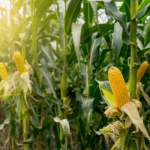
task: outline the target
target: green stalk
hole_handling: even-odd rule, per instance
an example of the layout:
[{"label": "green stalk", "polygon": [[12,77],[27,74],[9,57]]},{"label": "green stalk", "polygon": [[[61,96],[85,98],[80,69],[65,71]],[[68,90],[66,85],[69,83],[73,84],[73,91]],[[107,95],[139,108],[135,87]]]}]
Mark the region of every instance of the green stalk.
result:
[{"label": "green stalk", "polygon": [[[29,132],[30,127],[29,129],[30,123],[29,124],[30,119],[30,115],[28,111],[27,113],[26,110],[27,112],[31,104],[31,101],[29,97],[27,97],[27,107],[24,103],[25,111],[26,109],[25,113],[23,115],[23,134],[24,132],[23,137],[25,142],[29,137],[29,134],[30,130]],[[29,144],[24,144],[24,150],[29,150]]]},{"label": "green stalk", "polygon": [[[67,96],[67,85],[68,87],[67,79],[68,77],[66,69],[67,61],[67,36],[65,32],[65,28],[66,24],[65,23],[65,18],[64,21],[64,29],[63,44],[63,70],[61,82],[61,99],[63,99],[64,104]],[[61,144],[62,146],[63,133],[63,129],[61,125],[60,126],[60,138]],[[65,2],[64,17],[66,13],[66,1],[64,1]],[[59,113],[59,116],[61,116],[61,118],[65,115],[61,113],[61,110]],[[67,140],[65,136],[65,142],[67,148]]]},{"label": "green stalk", "polygon": [[12,150],[15,150],[15,138],[12,138]]},{"label": "green stalk", "polygon": [[[41,150],[41,147],[43,140],[41,137],[43,137],[43,136],[45,132],[43,131],[44,132],[39,132],[38,136],[37,137],[37,150]],[[44,100],[41,100],[41,127],[45,117],[44,104]]]},{"label": "green stalk", "polygon": [[30,1],[31,13],[32,27],[32,43],[33,53],[33,57],[36,68],[37,73],[39,81],[40,83],[40,76],[38,62],[37,52],[36,39],[36,32],[37,28],[36,23],[36,18],[35,20],[36,17],[34,15],[34,0],[32,0]]},{"label": "green stalk", "polygon": [[[65,25],[66,27],[65,22],[65,18],[64,21],[64,32],[63,43],[64,41],[63,48],[63,70],[61,84],[61,99],[62,99],[66,98],[67,94],[67,84],[68,86],[67,79],[67,73],[66,69],[67,59],[66,55],[67,57],[67,36],[65,32]],[[64,14],[66,14],[66,1],[65,4],[65,10]]]},{"label": "green stalk", "polygon": [[[10,121],[10,125],[13,126],[12,130],[13,134],[11,137],[12,150],[15,150],[15,136],[16,138],[15,131],[16,126],[14,122],[12,122],[14,121]],[[12,106],[11,111],[11,119],[13,120],[13,118],[15,118],[14,106],[13,108]],[[6,108],[6,107],[5,106],[5,108]],[[11,124],[12,124],[13,125],[11,125]]]},{"label": "green stalk", "polygon": [[88,63],[87,61],[88,65],[88,71],[87,72],[88,76],[87,79],[88,77],[87,90],[87,98],[89,98],[90,88],[90,76],[91,72],[90,59],[90,55],[88,55]]},{"label": "green stalk", "polygon": [[[22,31],[23,35],[22,40],[22,54],[25,59],[26,59],[26,43],[24,35],[26,32],[26,4],[24,4],[23,9],[23,19],[24,17],[23,23],[23,27]],[[25,2],[25,1],[24,0],[24,2]]]},{"label": "green stalk", "polygon": [[[13,30],[12,26],[12,22],[11,13],[9,14],[10,20],[10,43],[9,47],[10,45],[10,51],[12,57],[13,55],[13,49],[12,44],[13,46],[12,38]],[[10,10],[11,8],[11,0],[10,1]]]},{"label": "green stalk", "polygon": [[136,20],[135,16],[136,12],[136,0],[131,0],[131,27],[130,25],[131,29],[131,57],[130,72],[130,97],[132,98],[136,98],[136,91],[137,75],[137,67],[136,62],[137,62],[136,58],[137,54],[136,37]]}]

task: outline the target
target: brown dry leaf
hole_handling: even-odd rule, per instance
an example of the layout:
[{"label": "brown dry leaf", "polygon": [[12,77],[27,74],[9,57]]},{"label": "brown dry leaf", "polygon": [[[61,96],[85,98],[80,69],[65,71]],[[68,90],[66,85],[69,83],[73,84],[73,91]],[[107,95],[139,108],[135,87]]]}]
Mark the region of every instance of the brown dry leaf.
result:
[{"label": "brown dry leaf", "polygon": [[103,113],[109,118],[110,118],[118,116],[118,117],[121,116],[122,112],[118,110],[115,106],[112,106],[108,107],[108,109]]},{"label": "brown dry leaf", "polygon": [[19,85],[18,89],[19,87],[23,92],[25,97],[27,96],[25,95],[31,94],[32,90],[31,82],[30,79],[29,72],[25,72],[21,74],[19,80],[18,81]]},{"label": "brown dry leaf", "polygon": [[125,127],[126,129],[131,127],[132,123],[129,117],[128,115],[125,121]]},{"label": "brown dry leaf", "polygon": [[108,134],[108,135],[112,133],[119,135],[120,135],[120,131],[124,129],[124,124],[119,121],[115,121],[117,122],[114,122],[108,125],[102,129],[100,131],[104,134]]},{"label": "brown dry leaf", "polygon": [[143,96],[146,101],[147,101],[148,105],[150,105],[150,97],[145,93],[143,87],[145,86],[140,82],[138,82],[137,85],[137,89],[139,89],[139,90]]},{"label": "brown dry leaf", "polygon": [[142,104],[139,100],[135,99],[130,100],[135,103],[139,111],[140,114],[142,108]]},{"label": "brown dry leaf", "polygon": [[121,107],[120,111],[121,109],[121,111],[126,113],[129,117],[132,123],[135,125],[136,129],[137,131],[138,129],[138,127],[149,140],[150,138],[145,127],[142,119],[140,118],[138,110],[136,104],[132,102],[129,102],[127,103]]}]

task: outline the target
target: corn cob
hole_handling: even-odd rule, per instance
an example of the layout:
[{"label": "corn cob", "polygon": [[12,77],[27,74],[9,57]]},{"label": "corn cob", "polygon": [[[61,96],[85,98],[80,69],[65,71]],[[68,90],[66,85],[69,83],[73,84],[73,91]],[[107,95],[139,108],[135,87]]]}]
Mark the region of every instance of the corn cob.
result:
[{"label": "corn cob", "polygon": [[8,74],[4,64],[2,63],[0,63],[0,70],[3,81],[4,79],[5,81],[8,76]]},{"label": "corn cob", "polygon": [[16,65],[20,75],[21,73],[22,75],[22,73],[27,71],[25,66],[23,58],[20,52],[15,52],[14,55]]},{"label": "corn cob", "polygon": [[109,81],[111,86],[112,91],[114,96],[117,108],[119,108],[119,110],[122,106],[130,101],[128,93],[125,82],[121,73],[119,69],[115,67],[111,67],[108,72]]},{"label": "corn cob", "polygon": [[137,72],[137,82],[141,82],[140,81],[146,71],[148,67],[148,65],[147,61],[144,61],[140,67],[139,68]]}]

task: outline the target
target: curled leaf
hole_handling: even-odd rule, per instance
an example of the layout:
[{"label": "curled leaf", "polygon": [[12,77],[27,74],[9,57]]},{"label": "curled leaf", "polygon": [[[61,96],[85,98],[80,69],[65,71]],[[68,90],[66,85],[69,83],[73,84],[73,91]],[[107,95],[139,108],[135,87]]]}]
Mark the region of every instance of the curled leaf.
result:
[{"label": "curled leaf", "polygon": [[121,107],[120,111],[121,109],[121,111],[126,113],[129,117],[133,124],[135,125],[136,129],[138,128],[142,131],[146,138],[147,137],[149,140],[150,138],[147,131],[145,127],[142,119],[140,118],[138,110],[136,104],[132,102],[129,102],[127,103]]},{"label": "curled leaf", "polygon": [[129,117],[127,117],[125,121],[125,127],[126,129],[131,127],[132,123]]},{"label": "curled leaf", "polygon": [[145,86],[141,84],[143,83],[139,82],[137,84],[138,93],[139,91],[143,96],[146,101],[147,101],[148,105],[150,105],[150,97],[145,93],[143,87]]},{"label": "curled leaf", "polygon": [[118,135],[120,135],[120,131],[124,129],[124,124],[119,121],[114,122],[112,123],[100,130],[103,134],[107,134],[114,133]]},{"label": "curled leaf", "polygon": [[105,112],[105,115],[109,118],[116,117],[117,116],[121,116],[122,112],[118,111],[120,110],[118,109],[114,106],[110,106]]}]

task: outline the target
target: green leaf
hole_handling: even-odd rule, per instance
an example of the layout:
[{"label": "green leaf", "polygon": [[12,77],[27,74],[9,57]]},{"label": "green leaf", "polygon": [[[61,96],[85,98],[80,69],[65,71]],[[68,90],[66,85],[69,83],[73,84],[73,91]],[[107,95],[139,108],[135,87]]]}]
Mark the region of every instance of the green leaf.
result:
[{"label": "green leaf", "polygon": [[91,2],[90,3],[93,9],[94,14],[96,17],[97,23],[98,21],[98,13],[97,2],[93,2],[95,1]]},{"label": "green leaf", "polygon": [[93,104],[94,98],[90,98],[92,99],[87,99],[83,102],[82,107],[82,116],[81,116],[83,120],[87,121],[84,123],[89,124],[90,123],[90,119],[93,109]]},{"label": "green leaf", "polygon": [[19,119],[19,122],[21,122],[22,114],[21,105],[21,101],[20,96],[17,96],[17,111]]},{"label": "green leaf", "polygon": [[56,14],[51,14],[50,12],[50,16],[49,14],[46,18],[42,18],[45,19],[41,21],[41,25],[39,30],[38,33],[38,34],[42,34],[40,33],[43,32],[48,26],[49,28],[49,24],[51,20],[57,19],[57,18]]},{"label": "green leaf", "polygon": [[100,61],[99,59],[99,64],[102,65],[105,59],[107,52],[111,51],[108,49],[103,49],[102,53],[101,51]]},{"label": "green leaf", "polygon": [[0,130],[2,130],[3,129],[5,124],[9,124],[10,122],[9,118],[6,118],[3,124],[0,124]]},{"label": "green leaf", "polygon": [[33,135],[25,141],[22,143],[25,144],[32,143],[34,140],[34,136]]},{"label": "green leaf", "polygon": [[46,38],[50,38],[52,40],[50,41],[55,41],[55,40],[59,41],[59,37],[57,35],[47,34],[41,35],[41,33],[37,40],[43,39]]},{"label": "green leaf", "polygon": [[23,20],[23,16],[22,16],[17,8],[13,2],[11,1],[13,8],[18,17],[22,20]]},{"label": "green leaf", "polygon": [[146,115],[150,114],[150,110],[148,110],[143,114],[142,118],[143,120],[148,116]]},{"label": "green leaf", "polygon": [[136,18],[140,19],[140,18],[144,17],[145,13],[146,15],[148,11],[149,13],[150,5],[150,4],[147,4],[145,7],[136,14]]},{"label": "green leaf", "polygon": [[146,46],[150,41],[150,21],[149,24],[147,26],[146,33],[145,33],[144,46]]},{"label": "green leaf", "polygon": [[41,90],[40,89],[40,88],[35,78],[32,78],[33,86],[34,92],[40,96],[44,98],[45,97]]},{"label": "green leaf", "polygon": [[137,12],[141,11],[147,4],[149,4],[150,1],[148,0],[142,0],[142,1],[138,8]]},{"label": "green leaf", "polygon": [[[16,3],[13,3],[13,7],[10,11],[10,13],[13,17],[15,14],[15,13],[14,6],[17,11],[20,10],[23,4],[23,0],[17,0]],[[12,1],[11,0],[11,2],[12,2]]]},{"label": "green leaf", "polygon": [[44,58],[47,63],[54,63],[53,58],[52,52],[51,51],[49,47],[47,46],[43,47],[45,46],[41,46],[41,51]]},{"label": "green leaf", "polygon": [[85,97],[77,91],[75,93],[76,100],[78,100],[83,103],[87,98]]},{"label": "green leaf", "polygon": [[106,103],[111,106],[115,106],[116,105],[114,96],[113,96],[110,85],[109,81],[100,81],[96,80],[99,84],[99,86],[103,93],[105,97],[103,97]]},{"label": "green leaf", "polygon": [[0,24],[4,26],[4,27],[8,29],[8,27],[4,21],[0,19]]},{"label": "green leaf", "polygon": [[41,75],[42,73],[43,78],[42,82],[46,89],[46,91],[53,94],[56,99],[57,97],[57,96],[55,92],[55,81],[53,77],[50,73],[48,69],[44,67],[41,67],[40,69]]},{"label": "green leaf", "polygon": [[85,31],[84,32],[81,37],[81,43],[87,43],[88,42],[90,37],[91,37],[93,33],[98,32],[99,32],[99,33],[101,36],[105,34],[106,34],[107,31],[112,30],[113,30],[113,25],[107,24],[99,24],[94,26],[90,28],[89,28]]},{"label": "green leaf", "polygon": [[[104,87],[101,85],[100,86],[100,87],[107,101],[106,103],[108,104],[109,101],[110,106],[115,106],[116,105],[114,96],[113,95],[113,94]],[[104,98],[104,100],[105,100],[105,99]]]},{"label": "green leaf", "polygon": [[137,52],[138,57],[140,58],[145,54],[146,54],[150,53],[150,41],[144,49]]},{"label": "green leaf", "polygon": [[86,94],[87,91],[86,91],[88,88],[88,66],[87,65],[82,63],[81,66],[81,71],[82,81],[85,87],[85,89],[84,93]]},{"label": "green leaf", "polygon": [[94,64],[94,62],[95,62],[98,55],[98,51],[99,51],[98,47],[100,46],[101,42],[101,36],[100,38],[96,38],[92,39],[93,42],[92,43],[90,51],[90,65],[92,69],[92,64]]},{"label": "green leaf", "polygon": [[105,6],[105,9],[106,15],[114,18],[117,20],[118,20],[118,21],[123,28],[123,36],[122,34],[123,38],[123,41],[127,44],[129,44],[130,40],[130,38],[127,27],[126,22],[126,15],[118,10],[117,6],[116,5],[113,1],[108,1],[110,2],[104,2]]},{"label": "green leaf", "polygon": [[42,128],[48,124],[52,122],[53,122],[53,118],[50,114],[49,116],[46,116],[42,123]]},{"label": "green leaf", "polygon": [[50,45],[51,49],[53,53],[58,59],[63,60],[61,55],[54,49],[52,45]]},{"label": "green leaf", "polygon": [[[88,43],[82,43],[81,46],[84,56],[87,57],[87,55],[89,55],[92,41],[91,35],[88,39]],[[85,30],[86,32],[89,27],[87,23],[83,23],[85,24],[82,26],[82,36],[84,32],[85,34]]]},{"label": "green leaf", "polygon": [[124,5],[121,6],[125,6],[125,10],[127,19],[127,22],[130,22],[131,17],[130,10],[130,2],[131,4],[130,0],[124,0]]},{"label": "green leaf", "polygon": [[41,19],[44,14],[46,13],[49,8],[53,3],[53,1],[45,0],[41,0],[43,1],[40,1],[39,5],[38,3],[37,9],[35,13],[34,17],[36,24],[37,25]]},{"label": "green leaf", "polygon": [[122,44],[123,46],[122,37],[122,28],[118,22],[116,24],[115,22],[114,29],[114,40],[113,45],[115,52],[115,64],[116,66],[119,58],[119,55],[121,50]]},{"label": "green leaf", "polygon": [[78,24],[72,23],[72,35],[75,49],[78,61],[80,67],[80,42],[81,32],[82,24]]},{"label": "green leaf", "polygon": [[89,25],[92,21],[93,17],[93,12],[94,14],[93,9],[90,3],[88,2],[84,2],[84,15],[85,23],[86,21]]},{"label": "green leaf", "polygon": [[39,119],[36,112],[35,112],[33,108],[30,108],[29,110],[31,115],[30,118],[30,119],[32,123],[36,128],[41,129],[42,127],[39,121]]},{"label": "green leaf", "polygon": [[66,12],[65,19],[65,31],[67,35],[69,35],[71,31],[71,28],[72,22],[75,22],[80,11],[81,5],[82,0],[71,0],[71,2],[69,4],[68,8]]},{"label": "green leaf", "polygon": [[97,81],[99,85],[101,85],[105,88],[110,92],[112,93],[111,87],[109,81],[101,81],[95,80]]},{"label": "green leaf", "polygon": [[70,139],[70,135],[71,136],[69,123],[67,119],[62,119],[62,120],[58,117],[54,117],[54,121],[61,124],[62,126],[64,135],[66,135],[68,139],[69,137]]}]

